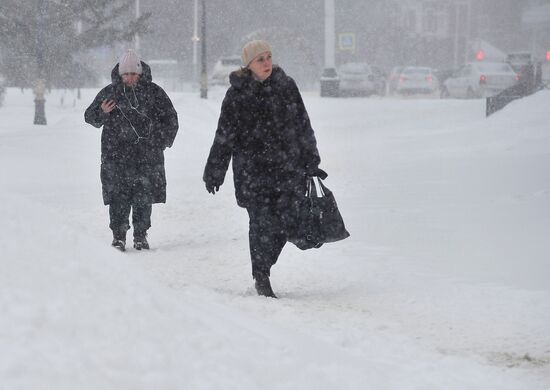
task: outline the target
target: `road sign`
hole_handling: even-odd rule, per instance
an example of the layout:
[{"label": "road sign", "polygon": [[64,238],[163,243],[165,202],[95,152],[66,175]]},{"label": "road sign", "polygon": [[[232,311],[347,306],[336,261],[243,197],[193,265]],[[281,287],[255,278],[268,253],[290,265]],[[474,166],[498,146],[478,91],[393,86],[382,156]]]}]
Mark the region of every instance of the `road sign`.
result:
[{"label": "road sign", "polygon": [[338,42],[339,50],[344,51],[355,51],[356,45],[355,33],[339,33],[338,36]]}]

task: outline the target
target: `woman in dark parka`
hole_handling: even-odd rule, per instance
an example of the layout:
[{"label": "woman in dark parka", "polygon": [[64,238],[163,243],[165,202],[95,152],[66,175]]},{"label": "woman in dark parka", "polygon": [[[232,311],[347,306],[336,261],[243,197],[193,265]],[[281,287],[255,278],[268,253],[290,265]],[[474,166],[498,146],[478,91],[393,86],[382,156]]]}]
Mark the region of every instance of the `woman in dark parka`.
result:
[{"label": "woman in dark parka", "polygon": [[318,167],[320,159],[313,130],[299,91],[294,81],[279,67],[272,65],[271,50],[266,41],[251,41],[244,46],[242,53],[243,68],[230,74],[230,86],[223,101],[217,131],[212,145],[203,176],[208,192],[215,194],[223,183],[229,163],[232,158],[235,193],[238,205],[247,209],[250,218],[249,238],[253,277],[258,294],[276,298],[269,281],[271,267],[275,264],[287,240],[288,234],[292,228],[298,199],[304,194],[307,176],[327,176]]},{"label": "woman in dark parka", "polygon": [[101,138],[101,178],[104,204],[109,205],[110,227],[113,232],[113,240],[112,245],[121,250],[125,250],[126,233],[129,228],[129,216],[132,209],[132,218],[134,241],[134,247],[139,250],[149,248],[146,236],[151,223],[152,204],[166,202],[166,180],[164,162],[164,150],[173,144],[178,128],[178,117],[172,103],[164,90],[153,82],[150,67],[139,59],[136,53],[129,50],[111,72],[112,83],[101,90],[85,113],[85,121],[97,128],[103,127]]}]

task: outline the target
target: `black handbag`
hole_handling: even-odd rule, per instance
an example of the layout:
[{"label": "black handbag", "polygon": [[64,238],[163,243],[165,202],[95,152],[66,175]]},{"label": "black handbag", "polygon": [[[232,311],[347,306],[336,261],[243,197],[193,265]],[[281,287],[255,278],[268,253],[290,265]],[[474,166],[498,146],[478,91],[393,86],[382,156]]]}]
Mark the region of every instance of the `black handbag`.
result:
[{"label": "black handbag", "polygon": [[[307,179],[307,189],[304,197],[300,199],[297,205],[295,226],[288,240],[303,250],[321,247],[324,243],[328,243],[342,240],[350,236],[349,232],[346,230],[343,219],[338,209],[336,201],[333,194],[322,182],[319,178],[311,177]],[[317,180],[319,187],[319,197],[314,180]]]}]

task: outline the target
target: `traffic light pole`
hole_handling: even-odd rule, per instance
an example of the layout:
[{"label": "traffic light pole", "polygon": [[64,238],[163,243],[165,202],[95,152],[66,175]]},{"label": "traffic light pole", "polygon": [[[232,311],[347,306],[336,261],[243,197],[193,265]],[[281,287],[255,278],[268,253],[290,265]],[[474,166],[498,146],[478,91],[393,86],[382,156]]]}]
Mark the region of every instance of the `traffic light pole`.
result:
[{"label": "traffic light pole", "polygon": [[206,53],[206,17],[205,0],[201,0],[202,11],[201,16],[201,77],[200,98],[207,99],[207,91],[208,93],[207,84],[207,69],[206,58],[207,60]]},{"label": "traffic light pole", "polygon": [[47,123],[45,112],[45,92],[46,86],[44,78],[45,71],[44,54],[43,34],[45,33],[45,27],[46,7],[45,0],[41,0],[39,4],[39,22],[38,37],[36,38],[39,42],[36,54],[36,62],[38,69],[38,78],[34,90],[35,97],[34,101],[35,105],[34,125],[46,125]]},{"label": "traffic light pole", "polygon": [[320,80],[320,85],[321,89],[320,93],[322,97],[336,97],[339,93],[339,79],[336,72],[335,65],[335,13],[334,0],[325,0],[325,65],[323,73]]}]

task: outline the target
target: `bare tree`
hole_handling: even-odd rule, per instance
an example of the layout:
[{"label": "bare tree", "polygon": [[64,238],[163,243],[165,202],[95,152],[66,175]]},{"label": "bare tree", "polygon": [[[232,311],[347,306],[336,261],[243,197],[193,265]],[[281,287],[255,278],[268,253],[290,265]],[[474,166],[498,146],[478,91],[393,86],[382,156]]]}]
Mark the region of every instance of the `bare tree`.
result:
[{"label": "bare tree", "polygon": [[91,71],[86,66],[75,61],[75,55],[84,50],[131,40],[135,33],[144,34],[150,32],[146,25],[151,13],[146,13],[136,20],[133,8],[134,0],[2,0],[0,11],[0,38],[6,77],[10,84],[17,82],[24,86],[34,83],[37,78],[42,79],[49,86],[69,86],[72,77],[84,71]]}]

